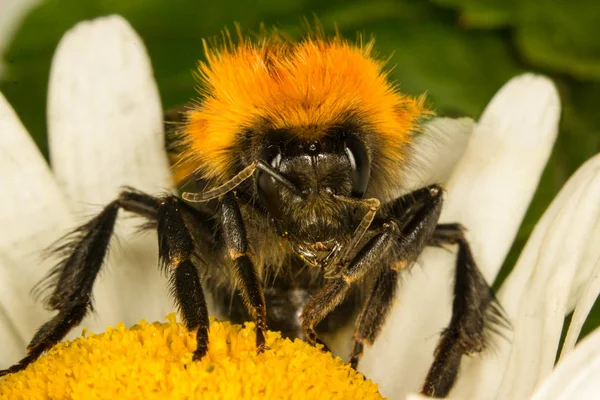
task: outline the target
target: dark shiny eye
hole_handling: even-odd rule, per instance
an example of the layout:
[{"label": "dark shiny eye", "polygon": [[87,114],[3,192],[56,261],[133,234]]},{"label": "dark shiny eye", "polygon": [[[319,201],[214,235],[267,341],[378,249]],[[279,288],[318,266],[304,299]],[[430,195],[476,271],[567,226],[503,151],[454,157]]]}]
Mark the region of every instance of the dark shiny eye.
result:
[{"label": "dark shiny eye", "polygon": [[352,196],[359,198],[363,196],[366,190],[370,177],[370,163],[365,149],[361,142],[355,138],[347,138],[345,141],[345,151],[352,168],[352,180],[353,184],[352,192]]},{"label": "dark shiny eye", "polygon": [[[270,214],[276,218],[280,218],[281,214],[281,199],[279,191],[279,186],[271,176],[261,170],[257,170],[256,175],[257,189],[259,198]],[[275,169],[279,169],[282,155],[279,146],[271,145],[264,150],[261,155],[261,159]]]}]

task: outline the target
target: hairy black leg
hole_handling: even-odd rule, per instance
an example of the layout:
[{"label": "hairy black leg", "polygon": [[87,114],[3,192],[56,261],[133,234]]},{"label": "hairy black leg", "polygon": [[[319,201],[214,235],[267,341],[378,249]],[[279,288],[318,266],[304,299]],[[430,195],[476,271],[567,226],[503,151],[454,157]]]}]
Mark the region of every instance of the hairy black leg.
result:
[{"label": "hairy black leg", "polygon": [[[314,327],[342,302],[352,282],[359,280],[368,272],[377,267],[379,262],[394,243],[395,253],[400,261],[396,268],[412,263],[421,252],[433,233],[441,210],[442,200],[442,191],[437,185],[418,190],[395,201],[403,207],[390,207],[396,212],[386,218],[386,222],[380,228],[381,232],[376,234],[363,246],[349,263],[342,267],[339,273],[329,279],[323,289],[312,298],[306,306],[301,317],[303,330],[309,342],[314,343],[318,340]],[[358,335],[355,356],[357,363],[363,338]],[[382,324],[387,311],[380,315],[382,319],[378,323]],[[373,301],[382,300],[371,297]],[[386,294],[393,299],[393,294]],[[383,306],[389,309],[389,304]],[[363,309],[362,315],[366,316]]]},{"label": "hairy black leg", "polygon": [[482,352],[488,344],[487,332],[498,332],[503,328],[508,328],[509,324],[491,289],[478,269],[473,257],[469,244],[464,236],[463,229],[459,224],[440,224],[432,237],[432,245],[457,244],[458,248],[451,321],[442,334],[435,352],[435,359],[429,371],[421,393],[433,397],[445,397],[451,389],[457,376],[462,356]]},{"label": "hairy black leg", "polygon": [[10,368],[0,372],[0,376],[21,370],[36,359],[44,352],[60,341],[73,327],[80,323],[85,316],[93,307],[91,295],[94,282],[103,263],[113,231],[119,208],[129,210],[149,218],[156,217],[157,204],[155,198],[132,190],[128,190],[123,192],[119,198],[106,206],[100,214],[68,235],[53,251],[63,258],[44,280],[37,286],[36,291],[46,288],[52,288],[52,292],[46,301],[50,308],[59,311],[52,319],[40,327],[29,344],[27,356]]},{"label": "hairy black leg", "polygon": [[364,348],[365,344],[372,345],[379,334],[382,328],[386,318],[392,306],[395,297],[398,282],[399,270],[394,268],[386,267],[381,270],[378,276],[367,300],[357,320],[353,340],[354,344],[350,359],[351,366],[356,369]]},{"label": "hairy black leg", "polygon": [[430,186],[398,199],[390,207],[392,211],[388,219],[403,227],[398,236],[399,242],[394,260],[389,265],[385,265],[379,274],[358,318],[354,334],[354,344],[350,359],[351,364],[355,369],[362,355],[365,344],[372,345],[380,332],[392,306],[396,293],[399,271],[414,262],[430,239],[437,224],[442,204],[441,189],[436,186]]},{"label": "hairy black leg", "polygon": [[458,243],[459,240],[464,240],[464,234],[465,228],[461,224],[455,223],[445,223],[437,225],[433,235],[427,245],[437,247],[443,247],[446,245],[452,245]]},{"label": "hairy black leg", "polygon": [[[36,287],[36,291],[51,289],[50,295],[46,300],[49,307],[58,312],[52,319],[40,327],[29,344],[27,356],[8,369],[0,372],[0,376],[10,373],[20,371],[61,340],[74,327],[80,323],[88,312],[93,310],[92,291],[95,280],[104,262],[108,250],[119,208],[146,218],[145,228],[155,227],[161,225],[159,215],[162,206],[159,199],[131,189],[125,189],[118,198],[109,204],[94,218],[65,237],[52,251],[63,257],[45,279]],[[186,263],[185,268],[177,272],[173,278],[176,295],[183,290],[192,290],[193,284],[182,282],[182,277],[190,273]],[[184,297],[182,292],[177,298],[182,298],[189,295],[190,299],[183,299],[185,304],[196,304],[204,297],[193,290]],[[177,199],[189,214],[195,211]],[[168,225],[163,222],[162,230]],[[176,234],[167,236],[177,238]]]},{"label": "hairy black leg", "polygon": [[162,265],[166,268],[172,270],[171,281],[173,293],[180,310],[181,315],[188,330],[196,332],[197,348],[194,352],[193,360],[201,359],[206,353],[208,349],[208,337],[209,321],[207,307],[198,272],[198,260],[194,255],[194,242],[191,234],[183,218],[194,219],[193,210],[177,197],[171,196],[161,200],[158,215],[158,223],[159,257]]},{"label": "hairy black leg", "polygon": [[266,347],[265,341],[266,323],[266,310],[264,294],[257,274],[253,264],[248,254],[248,248],[246,232],[240,209],[234,194],[230,192],[224,195],[221,206],[221,221],[223,230],[223,234],[230,257],[234,264],[234,272],[236,276],[245,305],[256,324],[256,344],[258,352],[262,352]]}]

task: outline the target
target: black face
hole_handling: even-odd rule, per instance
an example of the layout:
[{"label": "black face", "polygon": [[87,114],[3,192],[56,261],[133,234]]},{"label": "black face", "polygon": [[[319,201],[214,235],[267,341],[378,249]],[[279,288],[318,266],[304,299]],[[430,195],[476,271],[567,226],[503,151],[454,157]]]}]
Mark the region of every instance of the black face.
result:
[{"label": "black face", "polygon": [[267,172],[257,169],[256,180],[258,193],[261,201],[273,218],[281,232],[301,243],[310,244],[331,242],[351,234],[354,228],[354,206],[340,200],[340,197],[361,198],[366,191],[370,176],[370,161],[365,147],[357,137],[349,133],[339,133],[316,140],[300,140],[286,131],[277,131],[268,136],[261,155],[261,160],[272,167],[283,179],[290,182],[295,191],[275,179]]}]

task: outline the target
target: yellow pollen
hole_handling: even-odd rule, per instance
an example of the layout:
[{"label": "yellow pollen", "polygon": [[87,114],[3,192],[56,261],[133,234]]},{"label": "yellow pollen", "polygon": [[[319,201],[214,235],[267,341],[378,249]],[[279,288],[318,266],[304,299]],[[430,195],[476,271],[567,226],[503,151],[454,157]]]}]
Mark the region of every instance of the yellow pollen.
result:
[{"label": "yellow pollen", "polygon": [[292,398],[313,399],[381,399],[377,386],[337,358],[299,340],[282,339],[279,333],[267,332],[267,345],[271,349],[256,355],[254,323],[243,326],[211,320],[209,352],[202,361],[192,362],[192,353],[196,346],[195,335],[175,320],[175,314],[169,314],[167,323],[148,323],[144,320],[128,329],[121,323],[102,334],[90,334],[84,330],[82,337],[70,342],[60,343],[23,371],[0,378],[0,399],[147,399],[288,399]]}]

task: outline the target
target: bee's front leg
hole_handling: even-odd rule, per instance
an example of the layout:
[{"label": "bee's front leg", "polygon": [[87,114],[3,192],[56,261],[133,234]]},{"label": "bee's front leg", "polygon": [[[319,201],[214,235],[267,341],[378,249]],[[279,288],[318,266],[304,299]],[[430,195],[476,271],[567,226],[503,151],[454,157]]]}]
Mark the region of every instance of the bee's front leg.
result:
[{"label": "bee's front leg", "polygon": [[391,221],[384,224],[380,232],[371,238],[350,262],[340,267],[339,272],[331,276],[326,282],[325,286],[314,296],[313,296],[305,307],[301,316],[303,330],[308,341],[313,344],[318,343],[318,338],[314,328],[320,322],[343,301],[352,283],[358,281],[375,266],[388,249],[397,236],[398,227],[395,222]]},{"label": "bee's front leg", "polygon": [[204,357],[208,351],[209,333],[209,322],[208,311],[199,275],[199,264],[194,256],[195,245],[192,234],[185,221],[195,221],[195,210],[184,203],[181,199],[174,196],[169,196],[160,200],[160,205],[158,209],[157,229],[159,245],[159,258],[162,266],[170,271],[172,288],[175,300],[178,305],[184,322],[188,330],[196,332],[197,347],[192,358],[198,360]]},{"label": "bee's front leg", "polygon": [[357,320],[354,333],[354,344],[350,359],[351,365],[356,369],[365,345],[372,345],[379,334],[390,311],[397,291],[398,281],[401,271],[414,263],[426,245],[431,243],[431,239],[434,234],[441,210],[443,201],[441,188],[435,184],[413,192],[399,198],[390,204],[388,218],[400,227],[395,236],[394,251],[380,262],[381,266],[370,293],[365,302]]},{"label": "bee's front leg", "polygon": [[445,397],[450,391],[456,379],[462,356],[480,352],[489,344],[486,330],[495,331],[508,326],[500,306],[496,301],[493,293],[478,269],[461,225],[457,224],[437,224],[442,204],[441,189],[435,186],[430,186],[399,199],[391,207],[390,217],[401,227],[396,238],[395,250],[383,262],[372,289],[357,320],[354,336],[354,347],[351,357],[351,366],[357,366],[365,344],[372,344],[378,335],[392,306],[397,289],[398,278],[402,270],[413,263],[426,246],[435,246],[458,245],[451,321],[442,334],[421,393],[431,397]]},{"label": "bee's front leg", "polygon": [[230,192],[224,195],[221,205],[221,222],[226,246],[228,250],[230,259],[233,263],[233,269],[240,287],[240,291],[244,299],[245,304],[256,325],[256,346],[259,353],[263,351],[267,348],[265,341],[266,325],[266,311],[265,300],[263,290],[254,266],[248,254],[248,247],[246,231],[238,203],[233,192]]},{"label": "bee's front leg", "polygon": [[[395,245],[398,254],[407,253],[404,259],[414,261],[431,236],[435,228],[441,210],[442,200],[442,191],[438,186],[434,185],[419,190],[402,197],[396,201],[400,207],[399,212],[386,218],[376,234],[362,247],[350,261],[337,266],[335,274],[330,274],[326,284],[309,302],[306,306],[301,317],[303,330],[308,341],[314,344],[318,340],[314,327],[320,322],[343,301],[352,283],[362,279],[367,273],[375,268],[393,268],[389,265],[380,265],[382,259],[389,251],[390,246]],[[362,348],[362,337],[358,337],[352,357],[356,364]],[[359,317],[359,326],[365,325],[360,322],[363,317]],[[362,316],[366,315],[363,311]]]}]

